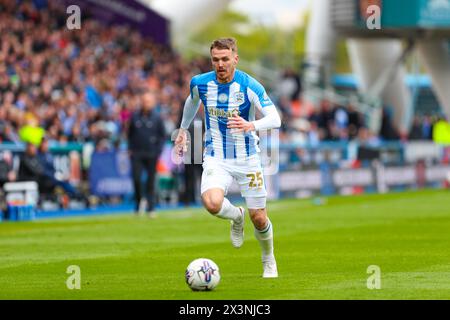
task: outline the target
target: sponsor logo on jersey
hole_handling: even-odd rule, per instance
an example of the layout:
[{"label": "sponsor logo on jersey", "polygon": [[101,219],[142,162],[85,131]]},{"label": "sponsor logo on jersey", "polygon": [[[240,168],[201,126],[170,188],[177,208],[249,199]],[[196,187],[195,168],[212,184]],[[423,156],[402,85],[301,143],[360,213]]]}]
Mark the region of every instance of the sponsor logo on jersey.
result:
[{"label": "sponsor logo on jersey", "polygon": [[221,117],[227,117],[225,118],[233,117],[235,114],[240,115],[240,111],[237,109],[228,110],[210,107],[209,109],[208,107],[208,113],[210,116]]}]

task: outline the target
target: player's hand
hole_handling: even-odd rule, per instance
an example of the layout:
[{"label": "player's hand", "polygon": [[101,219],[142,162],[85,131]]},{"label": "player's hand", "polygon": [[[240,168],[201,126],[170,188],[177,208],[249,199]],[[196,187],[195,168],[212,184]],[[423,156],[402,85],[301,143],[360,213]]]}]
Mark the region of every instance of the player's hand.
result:
[{"label": "player's hand", "polygon": [[235,129],[235,132],[239,132],[243,131],[246,133],[250,131],[254,131],[255,129],[254,124],[251,122],[247,121],[238,115],[234,113],[233,117],[229,117],[228,120],[228,126],[227,124],[228,129]]},{"label": "player's hand", "polygon": [[177,155],[182,156],[183,156],[184,153],[187,152],[187,134],[185,129],[180,128],[176,139],[175,142],[175,147]]}]

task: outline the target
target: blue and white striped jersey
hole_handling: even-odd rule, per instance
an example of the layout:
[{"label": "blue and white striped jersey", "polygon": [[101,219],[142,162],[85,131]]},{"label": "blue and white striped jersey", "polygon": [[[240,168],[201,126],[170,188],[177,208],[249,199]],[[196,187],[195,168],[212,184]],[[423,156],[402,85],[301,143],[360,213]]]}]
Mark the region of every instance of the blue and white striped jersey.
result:
[{"label": "blue and white striped jersey", "polygon": [[242,159],[253,155],[260,151],[258,145],[259,138],[254,131],[246,133],[242,132],[237,133],[227,128],[228,118],[237,112],[243,118],[248,121],[254,121],[256,109],[263,110],[261,109],[273,105],[264,88],[259,82],[246,73],[236,69],[234,77],[231,82],[224,84],[218,82],[214,71],[198,75],[193,77],[190,84],[190,93],[192,100],[196,103],[202,101],[205,108],[205,155],[216,157],[222,159],[231,159],[235,158]]}]

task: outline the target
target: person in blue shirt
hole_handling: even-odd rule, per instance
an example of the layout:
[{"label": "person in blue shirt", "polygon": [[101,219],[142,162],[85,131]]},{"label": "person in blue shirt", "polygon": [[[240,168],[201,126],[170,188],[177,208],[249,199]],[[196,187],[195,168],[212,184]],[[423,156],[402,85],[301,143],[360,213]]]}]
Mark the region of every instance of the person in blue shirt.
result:
[{"label": "person in blue shirt", "polygon": [[[244,239],[245,208],[233,206],[225,196],[234,178],[239,185],[241,194],[245,199],[255,230],[255,235],[262,248],[263,278],[276,278],[278,274],[273,245],[273,227],[266,210],[266,192],[258,142],[259,138],[256,132],[280,127],[281,121],[277,110],[261,84],[248,74],[236,68],[239,60],[236,41],[232,38],[221,38],[212,42],[210,52],[213,71],[194,76],[190,83],[190,93],[185,102],[180,130],[175,142],[176,151],[181,155],[186,149],[187,131],[202,102],[204,106],[205,116],[205,134],[201,188],[201,195],[204,206],[208,212],[217,217],[231,221],[231,230],[230,234],[232,245],[237,248],[242,246]],[[264,116],[256,121],[256,110]]]}]

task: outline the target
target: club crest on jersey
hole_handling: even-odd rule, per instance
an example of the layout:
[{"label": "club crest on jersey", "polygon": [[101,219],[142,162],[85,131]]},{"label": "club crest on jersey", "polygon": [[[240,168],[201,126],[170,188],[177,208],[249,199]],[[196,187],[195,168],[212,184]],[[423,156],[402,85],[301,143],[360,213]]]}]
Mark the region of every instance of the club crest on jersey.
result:
[{"label": "club crest on jersey", "polygon": [[235,95],[235,99],[238,104],[240,104],[244,103],[245,97],[244,98],[244,93],[242,92],[236,92]]},{"label": "club crest on jersey", "polygon": [[228,95],[224,93],[221,93],[218,97],[218,101],[221,103],[226,103],[228,100]]}]

